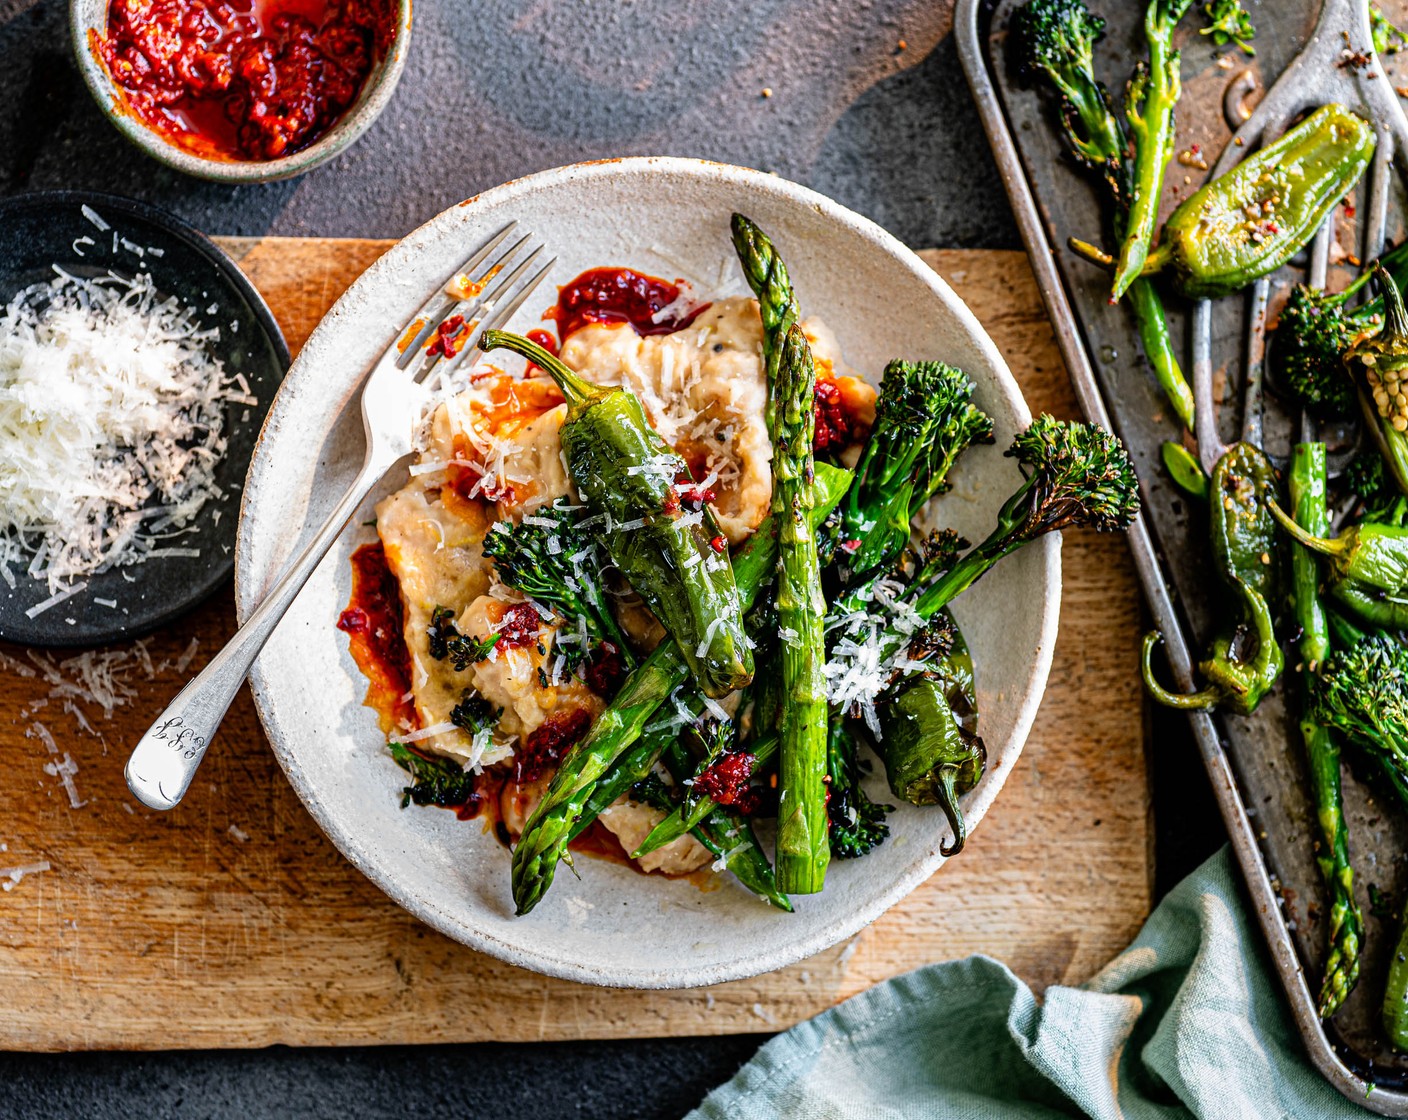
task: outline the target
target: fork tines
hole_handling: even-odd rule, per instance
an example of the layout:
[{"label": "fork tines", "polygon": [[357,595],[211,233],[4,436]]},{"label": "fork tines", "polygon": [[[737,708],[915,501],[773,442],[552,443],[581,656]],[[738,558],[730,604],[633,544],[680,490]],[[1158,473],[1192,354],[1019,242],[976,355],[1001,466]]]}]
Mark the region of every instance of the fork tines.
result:
[{"label": "fork tines", "polygon": [[539,264],[546,248],[529,233],[511,240],[518,223],[510,222],[471,255],[417,312],[408,330],[414,332],[395,363],[403,371],[420,359],[414,378],[422,381],[433,371],[441,379],[472,351],[478,353],[478,340],[484,330],[504,327],[555,264],[556,257]]}]

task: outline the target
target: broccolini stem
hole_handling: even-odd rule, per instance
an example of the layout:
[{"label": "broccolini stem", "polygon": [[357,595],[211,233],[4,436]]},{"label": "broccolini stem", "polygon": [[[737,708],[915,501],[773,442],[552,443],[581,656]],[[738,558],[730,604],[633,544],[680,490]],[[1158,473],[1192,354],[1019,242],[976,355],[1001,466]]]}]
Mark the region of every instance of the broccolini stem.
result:
[{"label": "broccolini stem", "polygon": [[1130,285],[1129,291],[1142,344],[1160,385],[1186,429],[1193,430],[1195,409],[1192,391],[1174,352],[1162,300],[1152,282],[1141,276]]},{"label": "broccolini stem", "polygon": [[1175,27],[1191,4],[1191,0],[1149,0],[1144,25],[1150,56],[1130,82],[1127,99],[1126,119],[1135,141],[1131,194],[1110,302],[1119,301],[1134,279],[1144,271],[1156,227],[1165,170],[1172,157],[1175,143],[1174,108],[1181,91],[1180,53],[1170,48]]},{"label": "broccolini stem", "polygon": [[[1320,570],[1315,556],[1307,547],[1293,547],[1291,562],[1295,616],[1300,629],[1299,652],[1302,663],[1303,704],[1299,727],[1307,754],[1320,834],[1315,856],[1330,896],[1328,939],[1329,949],[1317,1005],[1320,1018],[1329,1018],[1341,1006],[1358,979],[1362,918],[1353,894],[1353,873],[1349,858],[1347,830],[1342,801],[1339,746],[1329,729],[1314,716],[1312,700],[1318,669],[1330,653],[1328,618],[1319,597]],[[1322,443],[1299,443],[1294,450],[1290,478],[1291,499],[1299,527],[1316,538],[1330,530],[1326,501],[1326,446]]]},{"label": "broccolini stem", "polygon": [[[687,666],[675,643],[666,641],[629,676],[610,705],[594,722],[585,737],[569,750],[538,806],[528,820],[513,853],[512,876],[514,899],[518,915],[529,913],[550,887],[559,861],[565,856],[573,829],[590,822],[586,807],[607,771],[639,739],[653,713],[688,676]],[[748,610],[772,575],[777,555],[777,539],[771,518],[765,521],[733,559],[742,610]],[[852,481],[851,472],[818,463],[815,481],[817,502],[812,514],[813,528],[827,517],[839,502]]]}]

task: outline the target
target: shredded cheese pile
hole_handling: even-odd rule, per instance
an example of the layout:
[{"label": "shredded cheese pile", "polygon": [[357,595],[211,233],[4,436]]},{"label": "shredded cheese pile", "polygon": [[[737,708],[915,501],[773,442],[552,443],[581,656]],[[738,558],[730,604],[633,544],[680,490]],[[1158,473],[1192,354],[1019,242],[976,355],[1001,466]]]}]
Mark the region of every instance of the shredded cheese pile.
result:
[{"label": "shredded cheese pile", "polygon": [[54,602],[76,590],[81,577],[158,556],[199,554],[197,549],[170,547],[168,539],[193,530],[193,519],[207,502],[222,495],[214,473],[226,450],[225,404],[256,404],[242,375],[228,377],[206,345],[220,337],[218,328],[203,328],[193,309],[159,293],[148,273],[129,280],[110,275],[96,279],[72,276],[55,266],[55,279],[20,291],[0,316],[0,492],[0,577],[14,588],[13,565],[48,583]]}]

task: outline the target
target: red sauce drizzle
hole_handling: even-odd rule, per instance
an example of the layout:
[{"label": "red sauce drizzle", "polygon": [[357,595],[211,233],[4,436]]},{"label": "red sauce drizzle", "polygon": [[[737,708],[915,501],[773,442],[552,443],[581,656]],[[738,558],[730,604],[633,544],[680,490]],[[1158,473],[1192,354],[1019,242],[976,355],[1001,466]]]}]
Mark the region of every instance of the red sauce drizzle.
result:
[{"label": "red sauce drizzle", "polygon": [[557,766],[563,753],[586,734],[592,723],[591,715],[584,709],[576,708],[568,711],[555,713],[526,738],[515,754],[515,780],[520,784],[535,781]]},{"label": "red sauce drizzle", "polygon": [[270,160],[293,154],[326,133],[356,100],[376,60],[386,52],[395,34],[388,0],[110,0],[107,36],[91,33],[91,45],[107,67],[138,118],[182,148],[209,159]]},{"label": "red sauce drizzle", "polygon": [[379,712],[391,727],[397,722],[416,723],[415,706],[405,698],[410,689],[411,659],[404,638],[402,607],[398,584],[387,563],[383,546],[380,542],[361,546],[351,557],[353,572],[352,590],[348,606],[340,616],[336,626],[350,636],[350,653],[370,683],[365,703]]},{"label": "red sauce drizzle", "polygon": [[562,339],[590,323],[627,323],[641,336],[669,334],[687,327],[708,307],[707,303],[698,305],[679,318],[668,317],[659,322],[654,321],[654,315],[676,301],[681,293],[680,282],[673,283],[623,268],[599,268],[586,271],[561,289],[553,315]]},{"label": "red sauce drizzle", "polygon": [[814,453],[839,453],[852,443],[857,442],[863,433],[863,427],[847,408],[837,383],[829,379],[817,379],[815,387],[815,414]]},{"label": "red sauce drizzle", "polygon": [[710,798],[722,805],[735,806],[745,813],[753,811],[759,800],[759,794],[749,785],[756,762],[755,756],[745,751],[723,753],[694,779],[693,790]]},{"label": "red sauce drizzle", "polygon": [[587,660],[583,670],[583,678],[588,687],[597,695],[608,702],[613,698],[627,675],[626,665],[618,650],[608,642],[595,648]]},{"label": "red sauce drizzle", "polygon": [[510,605],[505,609],[498,634],[498,644],[500,648],[520,648],[532,645],[538,640],[541,627],[541,619],[536,609],[530,604],[525,602]]}]

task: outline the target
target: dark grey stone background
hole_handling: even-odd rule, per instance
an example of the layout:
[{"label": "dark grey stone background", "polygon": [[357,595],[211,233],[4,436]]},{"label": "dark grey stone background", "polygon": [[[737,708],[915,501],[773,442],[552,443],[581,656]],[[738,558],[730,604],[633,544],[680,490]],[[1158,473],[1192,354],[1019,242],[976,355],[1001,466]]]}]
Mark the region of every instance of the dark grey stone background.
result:
[{"label": "dark grey stone background", "polygon": [[[575,160],[633,154],[691,155],[762,168],[809,185],[872,217],[912,246],[1018,248],[1019,238],[958,63],[944,0],[419,0],[406,72],[390,108],[350,153],[296,181],[231,188],[186,178],[145,158],[106,123],[69,57],[66,5],[56,0],[0,0],[0,195],[50,188],[89,188],[128,194],[164,206],[209,233],[399,237],[448,205],[509,178]],[[497,1119],[679,1117],[753,1052],[762,1035],[715,1039],[152,1054],[0,1055],[0,1120],[225,1118],[491,1116]],[[1221,834],[1202,773],[1179,721],[1156,723],[1153,755],[1159,831],[1158,885],[1163,890],[1212,850]]]},{"label": "dark grey stone background", "polygon": [[522,0],[424,0],[416,6],[411,52],[394,101],[361,141],[341,157],[290,183],[235,187],[195,181],[145,158],[106,123],[72,62],[67,37],[67,5],[57,0],[0,0],[0,193],[60,187],[111,190],[163,205],[209,233],[393,237],[402,235],[455,202],[512,177],[577,160],[636,154],[689,155],[761,168],[813,186],[877,220],[912,245],[1018,247],[1018,237],[948,34],[949,4],[932,0]]}]

